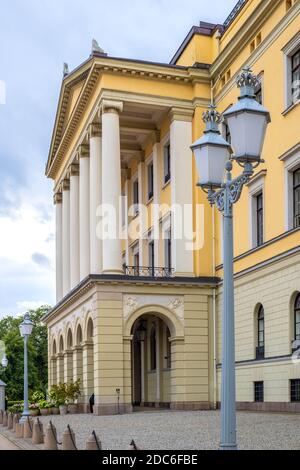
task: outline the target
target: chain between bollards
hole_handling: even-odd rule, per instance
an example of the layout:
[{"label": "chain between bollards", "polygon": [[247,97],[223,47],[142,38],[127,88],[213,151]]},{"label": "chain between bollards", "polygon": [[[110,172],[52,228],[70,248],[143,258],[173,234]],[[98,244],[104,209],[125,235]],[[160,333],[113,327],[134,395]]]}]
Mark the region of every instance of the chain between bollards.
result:
[{"label": "chain between bollards", "polygon": [[58,445],[62,445],[62,442],[59,442],[57,439],[57,438],[56,434],[54,430],[52,421],[50,419],[50,424],[51,430],[57,444]]},{"label": "chain between bollards", "polygon": [[95,430],[93,430],[92,434],[94,437],[98,450],[100,451],[102,450],[101,447],[100,442],[99,444],[98,438],[96,434]]},{"label": "chain between bollards", "polygon": [[70,426],[69,424],[67,427],[70,434],[71,440],[75,450],[79,450],[78,449],[75,442],[73,438],[73,434]]}]

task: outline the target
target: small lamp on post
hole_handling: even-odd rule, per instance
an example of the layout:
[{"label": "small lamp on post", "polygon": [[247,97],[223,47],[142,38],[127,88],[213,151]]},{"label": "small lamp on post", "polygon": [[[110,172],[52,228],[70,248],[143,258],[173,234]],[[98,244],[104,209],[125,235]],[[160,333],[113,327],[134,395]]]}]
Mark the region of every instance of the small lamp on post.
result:
[{"label": "small lamp on post", "polygon": [[29,406],[28,399],[28,351],[27,347],[28,343],[28,339],[32,332],[34,324],[30,319],[29,315],[30,314],[26,313],[23,321],[20,325],[19,330],[20,328],[20,333],[24,340],[24,406],[22,416],[20,420],[21,423],[26,421],[28,416],[30,416]]},{"label": "small lamp on post", "polygon": [[[269,112],[256,101],[255,90],[258,80],[249,67],[245,67],[237,79],[237,84],[241,92],[238,102],[228,109],[224,114],[225,121],[229,128],[231,135],[231,145],[223,139],[219,131],[219,125],[224,119],[218,112],[213,104],[203,116],[203,120],[206,125],[205,135],[191,146],[194,153],[200,178],[199,185],[207,194],[210,204],[216,206],[223,216],[223,245],[224,249],[223,278],[222,340],[222,379],[221,402],[221,450],[237,450],[236,427],[236,392],[235,369],[234,287],[233,266],[233,205],[240,199],[243,187],[247,184],[253,175],[256,167],[263,162],[261,154],[268,124],[271,120]],[[231,159],[235,161],[243,168],[242,174],[233,180],[231,173],[233,167]],[[226,176],[224,180],[224,170],[226,170]]]},{"label": "small lamp on post", "polygon": [[141,323],[141,324],[136,332],[137,336],[137,340],[140,342],[144,342],[146,338],[146,330],[143,323]]},{"label": "small lamp on post", "polygon": [[2,364],[3,369],[6,369],[8,365],[8,360],[4,352],[4,355],[1,361],[1,366]]}]

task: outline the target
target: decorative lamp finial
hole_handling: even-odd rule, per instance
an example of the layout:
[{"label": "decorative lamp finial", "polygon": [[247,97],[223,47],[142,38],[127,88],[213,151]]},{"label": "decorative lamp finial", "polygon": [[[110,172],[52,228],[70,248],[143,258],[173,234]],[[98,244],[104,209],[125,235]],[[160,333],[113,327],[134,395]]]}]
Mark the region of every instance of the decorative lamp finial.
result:
[{"label": "decorative lamp finial", "polygon": [[219,129],[218,125],[222,123],[223,119],[222,115],[218,112],[216,107],[214,104],[210,104],[208,110],[203,113],[202,117],[203,121],[206,125],[206,128],[205,133],[210,132],[215,132],[219,133]]},{"label": "decorative lamp finial", "polygon": [[249,97],[254,98],[255,96],[255,87],[259,84],[259,80],[257,76],[253,74],[251,69],[250,66],[247,66],[242,69],[242,72],[238,75],[237,80],[237,86],[240,88],[241,92],[241,98],[245,97]]}]

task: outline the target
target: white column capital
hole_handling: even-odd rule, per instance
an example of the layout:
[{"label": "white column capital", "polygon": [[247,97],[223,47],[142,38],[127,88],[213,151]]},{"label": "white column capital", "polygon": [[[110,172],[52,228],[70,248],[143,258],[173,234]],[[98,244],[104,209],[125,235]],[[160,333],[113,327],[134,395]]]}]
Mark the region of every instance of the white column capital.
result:
[{"label": "white column capital", "polygon": [[186,108],[174,107],[170,110],[169,115],[170,123],[174,122],[172,121],[177,121],[192,122],[194,114],[194,109],[190,108]]},{"label": "white column capital", "polygon": [[123,110],[123,102],[111,100],[103,100],[101,103],[100,110],[102,114],[107,113],[114,113],[118,114],[122,112]]},{"label": "white column capital", "polygon": [[72,163],[69,167],[68,170],[68,177],[74,176],[78,176],[79,174],[79,164]]},{"label": "white column capital", "polygon": [[89,156],[89,146],[85,144],[83,144],[79,146],[78,149],[77,154],[78,152],[78,158],[88,158]]},{"label": "white column capital", "polygon": [[54,205],[61,204],[62,204],[62,193],[60,192],[56,192],[53,197]]},{"label": "white column capital", "polygon": [[97,137],[101,137],[102,135],[102,130],[100,124],[95,123],[91,123],[88,128],[88,134],[89,138]]},{"label": "white column capital", "polygon": [[69,191],[70,189],[70,182],[69,178],[65,178],[62,182],[61,184],[61,188],[63,192],[65,191]]}]

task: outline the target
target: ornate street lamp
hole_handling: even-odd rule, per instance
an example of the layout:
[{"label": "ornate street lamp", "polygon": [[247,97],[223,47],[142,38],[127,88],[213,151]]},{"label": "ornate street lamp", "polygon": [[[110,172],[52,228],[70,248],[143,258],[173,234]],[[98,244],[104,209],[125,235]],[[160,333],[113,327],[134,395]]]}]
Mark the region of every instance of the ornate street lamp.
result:
[{"label": "ornate street lamp", "polygon": [[[236,397],[235,364],[234,311],[233,245],[233,204],[239,200],[244,186],[252,177],[255,169],[262,161],[261,154],[266,132],[267,125],[271,121],[269,112],[256,101],[254,91],[258,81],[257,77],[253,75],[249,67],[245,67],[237,79],[237,84],[241,92],[238,103],[227,110],[224,115],[225,121],[229,128],[231,135],[233,155],[230,161],[231,146],[221,137],[218,127],[223,119],[212,105],[202,118],[206,124],[205,135],[191,147],[194,152],[200,179],[199,185],[208,195],[208,199],[211,205],[216,205],[218,209],[223,215],[223,231],[224,261],[222,335],[222,380],[221,403],[221,450],[237,450],[236,429]],[[244,169],[242,174],[233,180],[230,172],[233,168],[231,160],[235,160]],[[226,177],[224,182],[224,168],[226,172]]]},{"label": "ornate street lamp", "polygon": [[29,406],[28,399],[28,350],[27,352],[28,339],[32,332],[34,324],[30,319],[29,314],[25,313],[24,319],[19,328],[21,336],[24,338],[24,404],[22,416],[20,420],[21,423],[26,421],[28,416],[30,416]]}]

